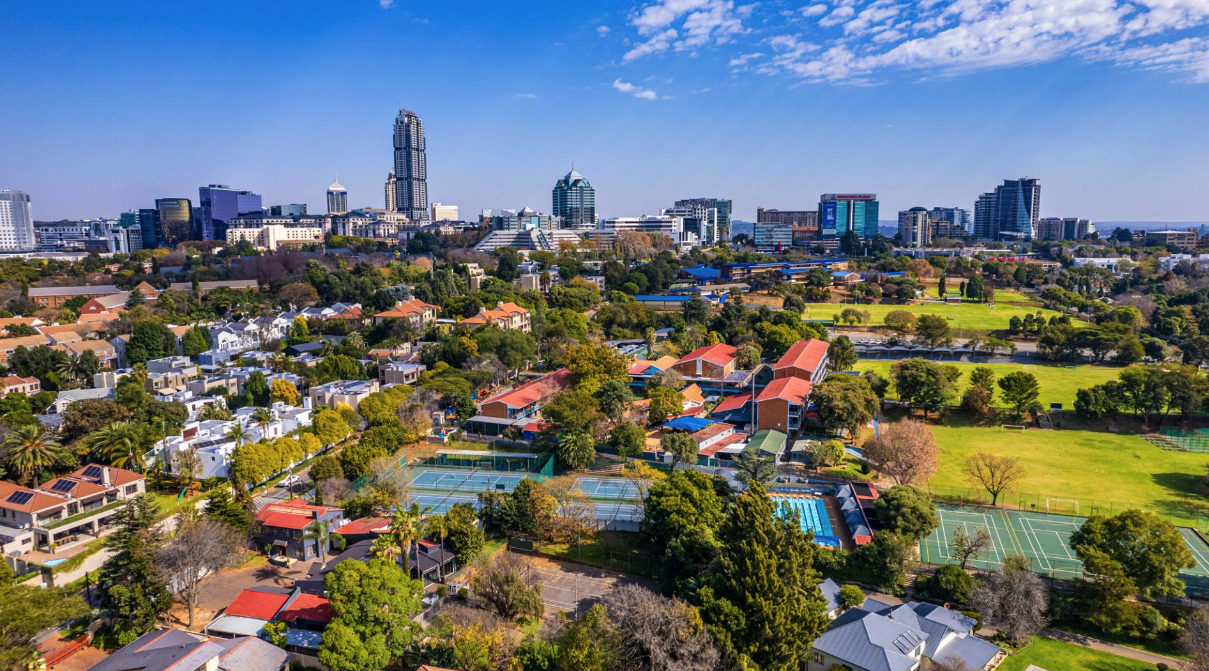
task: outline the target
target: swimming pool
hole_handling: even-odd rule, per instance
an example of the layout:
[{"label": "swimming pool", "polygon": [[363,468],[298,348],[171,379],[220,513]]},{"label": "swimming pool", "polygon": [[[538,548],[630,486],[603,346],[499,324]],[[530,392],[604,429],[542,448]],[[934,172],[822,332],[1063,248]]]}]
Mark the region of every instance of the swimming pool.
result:
[{"label": "swimming pool", "polygon": [[802,529],[813,533],[815,542],[828,547],[840,547],[840,542],[834,531],[829,518],[824,500],[820,498],[788,494],[790,495],[774,495],[770,496],[774,503],[779,509],[796,512]]}]

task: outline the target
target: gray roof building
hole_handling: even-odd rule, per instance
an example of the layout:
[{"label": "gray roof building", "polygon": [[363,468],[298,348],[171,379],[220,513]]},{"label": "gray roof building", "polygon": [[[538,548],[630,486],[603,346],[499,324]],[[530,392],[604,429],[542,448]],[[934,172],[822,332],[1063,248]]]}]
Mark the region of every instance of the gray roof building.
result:
[{"label": "gray roof building", "polygon": [[161,629],[144,635],[94,666],[88,671],[204,671],[281,671],[290,660],[291,654],[263,640],[249,637],[215,641],[200,635],[176,629]]}]

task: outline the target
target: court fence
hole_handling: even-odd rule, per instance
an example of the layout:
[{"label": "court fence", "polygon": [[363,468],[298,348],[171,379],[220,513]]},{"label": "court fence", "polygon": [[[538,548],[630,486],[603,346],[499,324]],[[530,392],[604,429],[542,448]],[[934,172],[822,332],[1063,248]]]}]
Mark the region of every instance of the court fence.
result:
[{"label": "court fence", "polygon": [[1161,427],[1158,440],[1161,447],[1178,451],[1195,452],[1209,452],[1209,428],[1184,429],[1175,427]]},{"label": "court fence", "polygon": [[[938,485],[929,485],[927,489],[935,501],[963,505],[972,505],[1012,510],[1081,517],[1096,515],[1110,516],[1127,510],[1140,508],[1137,504],[1118,502],[1101,499],[1076,498],[1064,493],[1011,492],[1001,494],[996,503],[992,504],[992,497],[986,490]],[[1190,498],[1186,503],[1187,512],[1163,512],[1154,514],[1178,527],[1194,528],[1202,532],[1209,532],[1209,516],[1192,508],[1194,504]]]}]

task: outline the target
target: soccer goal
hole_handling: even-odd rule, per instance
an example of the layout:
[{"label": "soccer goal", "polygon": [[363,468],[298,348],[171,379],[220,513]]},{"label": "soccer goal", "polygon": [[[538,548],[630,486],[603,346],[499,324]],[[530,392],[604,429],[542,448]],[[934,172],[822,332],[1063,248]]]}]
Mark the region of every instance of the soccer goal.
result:
[{"label": "soccer goal", "polygon": [[1001,426],[1001,431],[1018,431],[1022,432],[1027,429],[1027,425],[1010,425],[1006,424]]},{"label": "soccer goal", "polygon": [[1080,515],[1079,501],[1072,499],[1046,498],[1046,513],[1051,514]]},{"label": "soccer goal", "polygon": [[1035,370],[1036,369],[1036,365],[1032,364],[1026,364],[1022,365],[1022,370],[1027,371]]}]

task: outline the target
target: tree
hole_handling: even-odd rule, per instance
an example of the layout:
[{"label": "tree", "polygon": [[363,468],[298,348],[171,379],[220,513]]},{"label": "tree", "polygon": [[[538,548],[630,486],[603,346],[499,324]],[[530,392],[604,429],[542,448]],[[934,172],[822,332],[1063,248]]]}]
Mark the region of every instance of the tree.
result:
[{"label": "tree", "polygon": [[397,564],[372,559],[367,562],[351,561],[339,562],[325,578],[324,585],[334,616],[323,634],[318,653],[319,661],[332,671],[359,671],[384,668],[393,660],[399,659],[410,645],[419,627],[409,618],[420,611],[421,582],[410,578]]},{"label": "tree", "polygon": [[1002,391],[1001,395],[1004,401],[1015,408],[1017,415],[1021,416],[1028,407],[1037,401],[1040,392],[1039,383],[1033,374],[1021,371],[1007,374],[998,380],[998,385]]},{"label": "tree", "polygon": [[637,584],[616,585],[605,594],[602,601],[615,630],[620,636],[619,654],[621,668],[655,671],[711,671],[719,666],[719,655],[711,640],[700,615],[696,608],[682,600],[661,596]]},{"label": "tree", "polygon": [[105,547],[112,554],[100,568],[97,584],[101,608],[109,617],[123,621],[126,628],[136,634],[145,633],[154,627],[160,615],[168,610],[172,601],[166,582],[157,566],[156,555],[161,539],[153,526],[157,509],[148,495],[133,498],[116,516],[118,529],[105,539]]},{"label": "tree", "polygon": [[990,390],[981,386],[971,385],[962,396],[961,405],[962,409],[974,415],[981,417],[985,417],[991,415],[991,404],[992,394]]},{"label": "tree", "polygon": [[903,539],[888,531],[883,530],[875,533],[871,542],[859,547],[850,554],[849,563],[851,570],[864,582],[892,591],[902,589],[909,566],[916,561],[916,544],[908,539]]},{"label": "tree", "polygon": [[1149,599],[1157,595],[1178,596],[1183,594],[1186,584],[1176,576],[1184,569],[1195,567],[1195,561],[1178,530],[1171,524],[1153,513],[1130,509],[1113,516],[1092,515],[1070,538],[1070,544],[1079,558],[1085,561],[1096,552],[1102,553],[1108,560],[1119,565],[1123,574],[1135,582],[1138,589]]},{"label": "tree", "polygon": [[144,425],[132,422],[116,422],[85,438],[84,444],[93,458],[116,467],[125,468],[142,473],[145,467],[145,456],[150,450],[152,442]]},{"label": "tree", "polygon": [[278,294],[282,305],[287,306],[292,310],[299,310],[317,305],[320,301],[320,296],[312,284],[304,282],[289,283],[282,287]]},{"label": "tree", "polygon": [[312,423],[315,434],[323,446],[329,447],[338,443],[345,439],[352,431],[344,419],[337,411],[328,409],[321,411],[315,415]]},{"label": "tree", "polygon": [[1048,609],[1048,591],[1041,577],[1030,569],[1027,558],[1016,556],[1004,557],[1002,566],[988,575],[975,588],[971,604],[983,617],[986,623],[994,626],[1012,641],[1020,642],[1039,631],[1047,624],[1046,613]]},{"label": "tree", "polygon": [[[35,640],[45,631],[89,614],[89,608],[77,590],[64,587],[41,588],[28,585],[16,585],[9,581],[0,582],[0,669],[7,671],[20,671],[33,668],[40,668],[41,659],[35,647]],[[7,563],[0,560],[0,565],[7,567]]]},{"label": "tree", "polygon": [[622,476],[638,494],[638,498],[645,504],[646,497],[652,483],[660,481],[667,477],[663,472],[642,461],[631,461],[622,468]]},{"label": "tree", "polygon": [[912,407],[924,409],[925,419],[929,411],[939,412],[945,408],[955,393],[954,384],[941,365],[919,358],[913,358],[900,361],[892,365],[890,373],[900,400]]},{"label": "tree", "polygon": [[854,346],[849,338],[845,335],[841,335],[831,342],[828,351],[828,369],[837,372],[851,370],[856,364],[858,360],[858,356]]},{"label": "tree", "polygon": [[806,452],[814,468],[820,469],[841,463],[845,454],[845,447],[842,441],[833,439],[824,441],[811,440],[806,444]]},{"label": "tree", "polygon": [[210,350],[210,340],[208,331],[200,326],[193,326],[188,329],[182,338],[181,344],[183,355],[196,358],[200,353]]},{"label": "tree", "polygon": [[825,602],[818,588],[819,577],[812,568],[814,548],[796,518],[775,514],[773,505],[761,485],[756,484],[736,498],[719,530],[721,545],[717,558],[697,594],[703,617],[721,651],[744,665],[770,671],[787,671],[801,666],[810,648],[810,643],[826,628]]},{"label": "tree", "polygon": [[1209,671],[1209,611],[1204,606],[1190,613],[1185,623],[1184,629],[1179,639],[1180,643],[1191,660],[1193,666],[1185,667],[1191,671]]},{"label": "tree", "polygon": [[776,460],[757,451],[753,452],[742,452],[734,458],[735,477],[737,481],[746,486],[751,486],[754,482],[766,486],[776,475],[777,469]]},{"label": "tree", "polygon": [[244,386],[244,393],[249,399],[252,405],[264,407],[269,405],[270,399],[270,390],[265,374],[259,371],[255,371],[248,376]]},{"label": "tree", "polygon": [[202,471],[202,466],[201,459],[194,449],[180,449],[172,457],[172,471],[187,482],[186,487],[191,486]]},{"label": "tree", "polygon": [[280,402],[290,406],[297,406],[301,400],[301,395],[296,386],[291,382],[281,378],[273,379],[270,385],[270,400],[273,402]]},{"label": "tree", "polygon": [[628,372],[631,358],[602,342],[575,345],[568,348],[566,355],[566,367],[571,374],[571,378],[575,388],[588,394],[594,394],[603,383],[611,379],[629,382]]},{"label": "tree", "polygon": [[982,452],[967,457],[964,468],[967,481],[973,486],[982,488],[992,495],[992,506],[997,505],[998,496],[1026,477],[1026,470],[1017,457],[1003,456]]},{"label": "tree", "polygon": [[916,335],[918,340],[933,348],[944,346],[952,342],[949,323],[945,318],[938,315],[925,314],[918,317],[916,325]]},{"label": "tree", "polygon": [[668,421],[669,417],[680,415],[683,411],[683,396],[681,392],[669,387],[656,387],[648,392],[650,403],[648,407],[648,423],[652,425],[661,424]]},{"label": "tree", "polygon": [[509,552],[494,554],[476,571],[472,580],[475,596],[483,600],[502,617],[510,620],[523,615],[540,619],[544,612],[540,583],[521,558]]},{"label": "tree", "polygon": [[970,385],[984,388],[989,391],[993,390],[995,379],[995,373],[993,369],[987,366],[977,366],[970,374]]},{"label": "tree", "polygon": [[659,443],[662,450],[672,455],[672,469],[682,462],[691,465],[696,464],[699,445],[689,434],[677,431],[673,431],[664,435]]},{"label": "tree", "polygon": [[558,640],[557,663],[559,669],[574,669],[578,671],[609,671],[615,668],[621,651],[620,636],[616,628],[609,620],[605,606],[596,603],[580,620],[566,629]]},{"label": "tree", "polygon": [[542,410],[543,418],[549,426],[548,431],[554,435],[571,434],[596,435],[597,425],[605,419],[597,409],[595,396],[580,389],[573,389],[556,395]]},{"label": "tree", "polygon": [[645,451],[646,435],[644,430],[632,422],[626,421],[614,427],[610,432],[610,444],[622,458],[627,459],[637,457]]},{"label": "tree", "polygon": [[175,355],[176,351],[176,336],[163,323],[153,320],[139,320],[134,323],[131,337],[127,345],[127,360],[132,364],[141,364],[154,359]]},{"label": "tree", "polygon": [[238,550],[243,543],[243,536],[239,531],[220,521],[197,517],[195,509],[188,508],[189,513],[182,513],[174,538],[157,552],[158,565],[169,586],[186,606],[189,613],[187,627],[192,629],[197,601],[204,584],[220,570],[233,564]]},{"label": "tree", "polygon": [[833,375],[826,378],[815,387],[811,396],[820,420],[825,426],[847,429],[853,441],[859,440],[861,428],[872,420],[879,408],[879,400],[867,380],[849,375]]},{"label": "tree", "polygon": [[478,524],[477,512],[472,504],[464,502],[454,504],[444,516],[448,542],[457,558],[459,563],[465,564],[471,561],[481,553],[486,543],[486,536]]},{"label": "tree", "polygon": [[889,489],[876,500],[876,507],[879,518],[886,527],[901,537],[917,541],[931,534],[939,525],[931,495],[915,486],[899,484]]},{"label": "tree", "polygon": [[317,520],[307,525],[302,536],[303,540],[313,540],[316,545],[317,554],[321,555],[323,564],[326,564],[326,556],[329,546],[331,533],[329,524],[325,521]]},{"label": "tree", "polygon": [[611,379],[602,383],[596,395],[597,403],[601,412],[615,424],[622,421],[634,400],[634,396],[629,387],[628,383],[622,380]]},{"label": "tree", "polygon": [[233,500],[230,491],[225,488],[218,488],[211,492],[205,506],[205,515],[209,518],[223,523],[242,532],[246,532],[250,526],[251,520],[248,511]]},{"label": "tree", "polygon": [[865,457],[877,470],[896,484],[926,483],[934,475],[938,465],[939,449],[929,427],[921,421],[905,419],[894,423],[882,425],[879,436],[866,444]]},{"label": "tree", "polygon": [[963,525],[958,525],[950,535],[949,540],[950,558],[955,558],[959,560],[959,566],[963,571],[972,560],[976,560],[984,552],[993,548],[993,541],[988,531],[982,527],[977,528],[973,535],[967,533]]},{"label": "tree", "polygon": [[840,589],[838,597],[839,607],[845,611],[862,605],[866,601],[866,596],[858,586],[854,585],[843,585]]},{"label": "tree", "polygon": [[3,452],[6,456],[7,465],[19,474],[23,475],[31,488],[37,485],[36,477],[39,472],[56,464],[63,453],[62,447],[43,432],[41,426],[25,424],[13,429],[3,443]]},{"label": "tree", "polygon": [[570,469],[582,469],[592,464],[596,457],[595,440],[591,434],[578,432],[562,434],[555,450],[556,457],[561,464]]},{"label": "tree", "polygon": [[902,310],[892,310],[887,313],[883,319],[884,324],[893,331],[901,335],[915,327],[917,321],[915,315],[910,312]]}]

